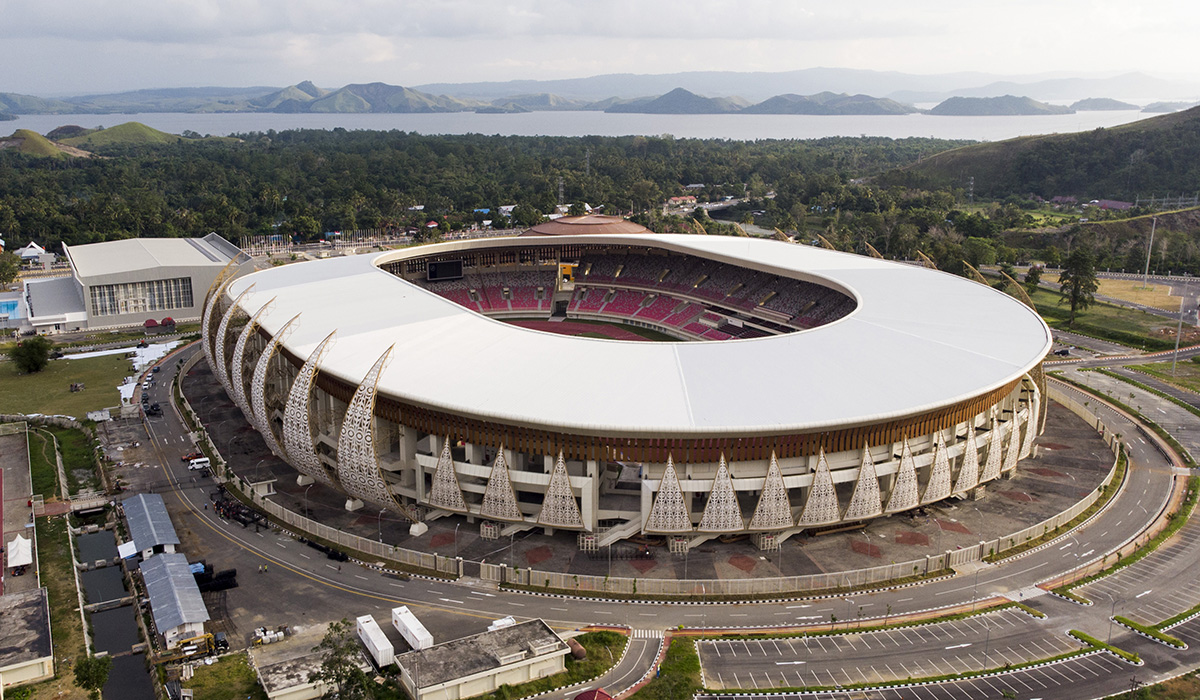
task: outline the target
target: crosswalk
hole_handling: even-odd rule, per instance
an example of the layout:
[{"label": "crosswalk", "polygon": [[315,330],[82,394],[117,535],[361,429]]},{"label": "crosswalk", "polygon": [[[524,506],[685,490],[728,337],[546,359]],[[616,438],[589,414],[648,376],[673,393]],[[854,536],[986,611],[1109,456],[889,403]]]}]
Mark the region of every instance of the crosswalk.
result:
[{"label": "crosswalk", "polygon": [[632,629],[630,636],[633,639],[658,639],[663,637],[663,631],[657,630]]}]

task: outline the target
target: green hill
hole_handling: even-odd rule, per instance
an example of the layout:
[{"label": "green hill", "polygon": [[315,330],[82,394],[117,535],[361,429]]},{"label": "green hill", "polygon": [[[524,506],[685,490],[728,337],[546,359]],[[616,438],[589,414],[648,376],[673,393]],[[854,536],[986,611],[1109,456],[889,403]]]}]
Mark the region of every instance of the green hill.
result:
[{"label": "green hill", "polygon": [[33,156],[60,159],[68,156],[52,142],[43,136],[27,129],[18,129],[9,137],[0,139],[0,151],[10,150]]},{"label": "green hill", "polygon": [[177,143],[185,139],[180,136],[166,133],[137,122],[128,122],[117,126],[89,131],[81,135],[63,138],[60,142],[74,147],[92,149],[113,146],[146,145],[163,145]]},{"label": "green hill", "polygon": [[698,95],[682,88],[677,88],[664,95],[652,98],[645,98],[621,104],[613,104],[604,111],[611,113],[680,114],[720,114],[740,111],[742,105],[728,98],[709,98]]},{"label": "green hill", "polygon": [[1028,97],[1019,97],[1010,95],[999,97],[950,97],[930,110],[930,114],[948,116],[1001,116],[1024,115],[1062,114],[1074,113],[1071,108],[1043,103]]},{"label": "green hill", "polygon": [[400,86],[395,86],[383,83],[349,85],[310,101],[299,111],[329,113],[404,113],[453,112],[471,109],[485,104],[424,93]]},{"label": "green hill", "polygon": [[1070,108],[1077,111],[1107,111],[1130,110],[1137,110],[1140,108],[1136,105],[1109,98],[1086,98],[1078,101],[1069,106]]},{"label": "green hill", "polygon": [[0,121],[12,121],[18,118],[16,115],[0,112]]},{"label": "green hill", "polygon": [[792,114],[815,115],[869,115],[910,114],[919,111],[914,108],[886,98],[878,98],[861,94],[857,95],[839,94],[826,91],[812,95],[802,95],[790,94],[778,95],[762,102],[745,108],[742,112],[750,114]]},{"label": "green hill", "polygon": [[881,183],[927,186],[965,186],[968,177],[974,179],[975,193],[987,197],[1033,194],[1048,198],[1058,195],[1071,195],[1088,199],[1108,198],[1132,201],[1141,193],[1195,192],[1200,185],[1200,106],[1186,111],[1149,118],[1111,128],[1071,134],[1022,137],[999,142],[978,144],[945,151],[904,169],[880,176]]},{"label": "green hill", "polygon": [[76,105],[64,101],[48,99],[13,93],[0,93],[0,112],[15,114],[59,114],[78,113],[82,110]]}]

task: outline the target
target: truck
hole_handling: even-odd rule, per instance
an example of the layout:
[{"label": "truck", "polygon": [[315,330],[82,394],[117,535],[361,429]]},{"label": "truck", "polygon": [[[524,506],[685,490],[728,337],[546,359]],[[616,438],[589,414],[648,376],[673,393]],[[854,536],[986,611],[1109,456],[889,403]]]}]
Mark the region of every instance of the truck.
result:
[{"label": "truck", "polygon": [[392,624],[414,651],[432,647],[434,643],[433,637],[424,626],[405,605],[391,609]]},{"label": "truck", "polygon": [[381,668],[390,665],[394,662],[394,648],[372,616],[364,615],[356,619],[356,628],[358,635],[378,667]]}]

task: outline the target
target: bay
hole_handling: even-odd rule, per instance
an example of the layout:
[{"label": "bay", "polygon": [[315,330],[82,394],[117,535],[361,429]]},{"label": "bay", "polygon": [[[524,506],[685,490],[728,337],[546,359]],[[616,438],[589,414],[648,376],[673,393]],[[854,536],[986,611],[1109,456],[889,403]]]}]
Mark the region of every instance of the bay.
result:
[{"label": "bay", "polygon": [[1074,113],[1065,115],[959,117],[922,114],[831,116],[797,115],[678,115],[610,114],[599,112],[534,112],[515,114],[479,114],[471,112],[432,114],[304,114],[232,113],[210,114],[176,113],[44,115],[21,115],[16,121],[0,122],[0,135],[21,128],[44,134],[64,124],[91,128],[135,121],[169,133],[179,134],[186,130],[222,137],[231,134],[299,129],[398,130],[428,134],[465,134],[470,133],[527,136],[580,136],[671,135],[681,138],[722,139],[744,141],[764,139],[811,139],[836,136],[921,137],[994,141],[1029,135],[1076,132],[1111,127],[1154,116],[1134,110]]}]

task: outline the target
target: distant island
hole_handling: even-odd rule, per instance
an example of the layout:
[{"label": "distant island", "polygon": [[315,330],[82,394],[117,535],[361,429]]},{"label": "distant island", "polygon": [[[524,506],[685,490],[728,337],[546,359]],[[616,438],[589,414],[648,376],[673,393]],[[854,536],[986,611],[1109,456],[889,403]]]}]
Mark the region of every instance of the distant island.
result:
[{"label": "distant island", "polygon": [[1192,102],[1183,102],[1161,101],[1152,103],[1143,108],[1141,112],[1161,114],[1180,111],[1200,105],[1200,103]]},{"label": "distant island", "polygon": [[1139,106],[1110,98],[1087,98],[1075,102],[1069,108],[1078,111],[1107,111],[1130,110],[1138,110]]},{"label": "distant island", "polygon": [[932,115],[957,116],[997,116],[1070,114],[1075,112],[1071,107],[1051,105],[1028,98],[1006,95],[1001,97],[950,97],[929,111]]},{"label": "distant island", "polygon": [[882,115],[915,113],[919,111],[915,107],[886,98],[879,98],[861,94],[856,95],[838,94],[827,91],[811,95],[784,94],[773,97],[758,104],[747,107],[741,111],[748,114],[793,114],[816,115]]},{"label": "distant island", "polygon": [[16,115],[0,112],[0,121],[12,121],[18,118]]}]

